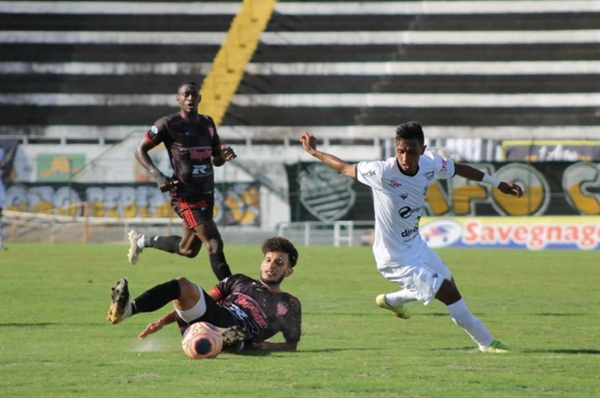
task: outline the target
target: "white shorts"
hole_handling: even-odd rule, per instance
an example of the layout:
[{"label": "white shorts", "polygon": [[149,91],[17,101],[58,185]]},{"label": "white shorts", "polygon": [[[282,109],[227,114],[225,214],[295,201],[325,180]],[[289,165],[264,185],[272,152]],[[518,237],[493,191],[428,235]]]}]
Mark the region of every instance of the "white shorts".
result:
[{"label": "white shorts", "polygon": [[196,284],[200,294],[200,297],[197,303],[191,308],[187,310],[183,311],[176,309],[175,310],[181,319],[188,323],[200,317],[206,313],[206,302],[203,290],[200,286]]},{"label": "white shorts", "polygon": [[446,279],[451,280],[452,275],[449,269],[437,254],[432,250],[428,248],[419,251],[418,255],[410,255],[402,256],[404,261],[402,263],[390,261],[377,264],[378,269],[385,278],[397,284],[403,288],[414,293],[416,299],[422,302],[425,306],[434,298],[442,283]]}]

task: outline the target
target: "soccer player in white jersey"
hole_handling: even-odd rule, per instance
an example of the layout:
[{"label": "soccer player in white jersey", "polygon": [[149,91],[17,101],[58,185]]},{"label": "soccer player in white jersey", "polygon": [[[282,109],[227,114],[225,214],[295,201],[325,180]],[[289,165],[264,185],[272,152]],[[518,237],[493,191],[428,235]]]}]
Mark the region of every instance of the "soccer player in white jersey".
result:
[{"label": "soccer player in white jersey", "polygon": [[503,182],[468,165],[454,162],[426,149],[422,127],[416,121],[399,125],[396,131],[395,146],[396,157],[381,161],[362,161],[356,164],[350,164],[333,155],[317,150],[316,138],[308,133],[301,134],[300,141],[307,153],[346,176],[357,180],[371,188],[373,193],[375,218],[375,238],[373,248],[378,270],[387,279],[399,285],[402,289],[396,292],[377,296],[376,305],[391,311],[400,318],[407,319],[411,316],[404,304],[417,300],[426,305],[434,298],[445,304],[453,321],[464,330],[477,344],[480,352],[505,353],[510,349],[494,338],[482,322],[469,311],[448,268],[437,254],[429,248],[419,233],[419,221],[422,215],[427,190],[434,179],[448,179],[457,175],[465,178],[490,184],[506,194],[521,197],[523,192],[521,187],[511,182]]}]

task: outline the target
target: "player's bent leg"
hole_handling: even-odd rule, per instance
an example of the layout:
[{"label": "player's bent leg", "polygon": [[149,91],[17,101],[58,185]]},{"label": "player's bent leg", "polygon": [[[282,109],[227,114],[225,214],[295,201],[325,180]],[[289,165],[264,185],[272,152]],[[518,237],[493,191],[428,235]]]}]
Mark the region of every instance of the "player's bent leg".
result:
[{"label": "player's bent leg", "polygon": [[391,306],[387,303],[385,294],[381,294],[376,297],[375,301],[377,306],[388,310],[392,312],[396,316],[402,319],[409,319],[411,315],[408,309],[403,305],[395,306]]},{"label": "player's bent leg", "polygon": [[132,315],[132,305],[130,298],[127,279],[121,278],[113,285],[111,293],[111,304],[109,309],[107,318],[110,323],[117,324],[128,317]]},{"label": "player's bent leg", "polygon": [[184,225],[181,239],[178,243],[177,252],[180,255],[189,258],[195,258],[201,250],[202,246],[202,241],[197,237],[195,232],[193,229],[189,229],[186,225]]},{"label": "player's bent leg", "polygon": [[128,253],[128,261],[133,265],[137,264],[139,254],[143,251],[144,244],[143,241],[144,236],[138,231],[133,228],[128,234],[128,239],[130,243],[130,247]]}]

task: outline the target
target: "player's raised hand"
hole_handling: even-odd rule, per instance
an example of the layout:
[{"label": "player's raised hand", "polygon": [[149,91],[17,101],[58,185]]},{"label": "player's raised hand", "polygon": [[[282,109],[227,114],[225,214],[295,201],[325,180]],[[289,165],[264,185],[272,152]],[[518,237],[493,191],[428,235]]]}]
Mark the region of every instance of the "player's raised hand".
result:
[{"label": "player's raised hand", "polygon": [[518,185],[512,182],[501,182],[498,188],[501,192],[519,197],[519,198],[523,196],[523,192],[522,188]]},{"label": "player's raised hand", "polygon": [[304,132],[306,133],[301,134],[300,141],[304,149],[309,153],[313,153],[317,148],[317,141],[315,137],[311,134]]}]

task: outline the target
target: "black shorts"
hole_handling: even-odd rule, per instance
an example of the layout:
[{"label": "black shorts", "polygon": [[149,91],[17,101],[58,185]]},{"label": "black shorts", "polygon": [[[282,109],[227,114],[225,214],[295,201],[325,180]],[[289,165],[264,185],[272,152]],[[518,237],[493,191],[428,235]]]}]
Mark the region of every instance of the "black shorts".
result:
[{"label": "black shorts", "polygon": [[196,226],[213,219],[214,199],[213,195],[207,195],[203,197],[196,197],[190,200],[184,197],[176,197],[171,199],[171,205],[173,209],[186,224],[191,229],[195,228]]}]

